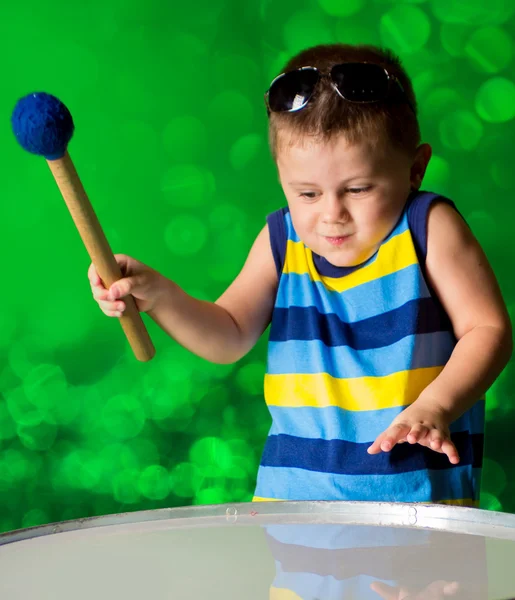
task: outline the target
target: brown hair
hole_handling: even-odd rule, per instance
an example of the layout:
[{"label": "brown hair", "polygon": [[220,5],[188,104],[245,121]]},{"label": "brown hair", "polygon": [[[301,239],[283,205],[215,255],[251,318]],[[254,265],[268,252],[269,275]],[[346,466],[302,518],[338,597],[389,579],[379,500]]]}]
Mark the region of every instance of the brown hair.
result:
[{"label": "brown hair", "polygon": [[[375,144],[385,139],[412,156],[420,142],[420,129],[417,117],[406,102],[353,103],[342,99],[335,91],[328,79],[324,77],[318,83],[313,96],[309,103],[301,110],[290,113],[271,113],[269,117],[269,143],[274,160],[277,160],[278,144],[278,132],[287,131],[290,137],[289,144],[297,143],[308,135],[317,141],[328,142],[332,140],[339,134],[344,134],[350,144],[363,140]],[[306,49],[290,59],[280,72],[286,72],[305,66],[317,67],[323,74],[328,74],[333,65],[348,62],[371,62],[381,65],[399,80],[415,111],[417,106],[412,84],[398,57],[390,50],[368,45],[353,45],[339,43],[316,46]]]}]

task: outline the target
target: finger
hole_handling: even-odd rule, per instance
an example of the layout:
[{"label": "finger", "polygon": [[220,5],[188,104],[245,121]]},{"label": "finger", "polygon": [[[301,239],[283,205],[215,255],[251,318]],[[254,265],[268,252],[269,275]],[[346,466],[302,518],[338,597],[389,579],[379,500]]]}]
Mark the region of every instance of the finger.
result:
[{"label": "finger", "polygon": [[430,444],[430,448],[436,451],[440,451],[445,440],[446,436],[440,431],[435,429],[436,430],[431,431],[429,437]]},{"label": "finger", "polygon": [[391,586],[382,582],[375,581],[370,584],[370,589],[377,594],[384,600],[397,600],[399,591],[399,588]]},{"label": "finger", "polygon": [[429,431],[428,427],[418,423],[413,426],[407,437],[408,443],[412,444],[418,443],[421,440],[427,435]]},{"label": "finger", "polygon": [[[432,449],[431,445],[431,441],[427,435],[426,437],[419,440],[418,444],[427,448]],[[440,449],[433,450],[439,453],[443,453],[443,452],[440,447]]]},{"label": "finger", "polygon": [[439,580],[432,583],[426,588],[425,588],[421,594],[416,597],[422,600],[439,600],[443,598],[455,595],[460,588],[459,583],[455,581],[453,582]]},{"label": "finger", "polygon": [[450,596],[454,595],[458,592],[460,588],[460,584],[456,581],[448,583],[447,582],[443,590],[445,596]]},{"label": "finger", "polygon": [[[93,287],[94,286],[102,286],[103,284],[101,279],[94,264],[95,263],[91,263],[88,269],[88,277]],[[122,254],[114,254],[114,257],[121,270],[122,274],[126,274],[128,266],[129,259],[128,255]]]},{"label": "finger", "polygon": [[397,442],[402,439],[406,437],[411,428],[410,425],[400,423],[392,426],[387,430],[383,440],[380,445],[381,449],[386,452],[390,451]]},{"label": "finger", "polygon": [[124,254],[115,254],[114,256],[117,263],[120,268],[121,273],[122,277],[126,277],[131,274],[130,264],[132,260],[128,255]]},{"label": "finger", "polygon": [[92,262],[88,270],[88,277],[90,281],[92,286],[97,286],[101,285],[101,281],[99,276],[93,263]]},{"label": "finger", "polygon": [[109,291],[103,287],[101,286],[92,286],[92,291],[94,299],[98,301],[107,301],[109,295]]},{"label": "finger", "polygon": [[381,452],[381,444],[386,434],[386,431],[380,434],[373,443],[366,451],[370,454],[376,454],[380,452]]},{"label": "finger", "polygon": [[101,309],[106,315],[111,316],[120,316],[125,310],[125,303],[117,301],[115,302],[111,302],[99,301],[99,305]]},{"label": "finger", "polygon": [[125,254],[120,253],[118,254],[114,254],[115,259],[118,264],[122,269],[128,265],[129,260],[129,256]]},{"label": "finger", "polygon": [[457,464],[461,461],[457,450],[453,442],[446,438],[443,443],[441,448],[442,452],[448,456],[449,460],[452,464]]}]

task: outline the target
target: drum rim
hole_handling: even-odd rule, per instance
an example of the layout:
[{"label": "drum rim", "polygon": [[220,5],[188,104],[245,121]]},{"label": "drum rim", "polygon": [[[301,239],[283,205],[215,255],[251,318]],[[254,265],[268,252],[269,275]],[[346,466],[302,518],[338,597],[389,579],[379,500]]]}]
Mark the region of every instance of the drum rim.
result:
[{"label": "drum rim", "polygon": [[[174,521],[187,520],[202,519],[196,526],[226,526],[231,523],[244,526],[285,523],[298,524],[342,524],[392,526],[435,530],[484,536],[490,538],[515,540],[515,514],[448,505],[377,502],[313,501],[275,501],[265,502],[220,504],[154,509],[90,517],[30,527],[0,534],[0,546],[12,543],[56,534],[111,526],[148,523],[167,520]],[[308,521],[298,519],[305,516],[311,517]]]}]

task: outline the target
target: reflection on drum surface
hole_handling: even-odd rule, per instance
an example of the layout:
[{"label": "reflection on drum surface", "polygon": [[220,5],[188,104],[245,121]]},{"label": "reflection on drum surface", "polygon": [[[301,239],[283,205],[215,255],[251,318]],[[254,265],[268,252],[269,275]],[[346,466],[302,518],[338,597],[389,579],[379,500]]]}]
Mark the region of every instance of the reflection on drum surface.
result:
[{"label": "reflection on drum surface", "polygon": [[242,599],[301,600],[433,600],[448,598],[472,600],[506,600],[515,598],[515,516],[464,508],[404,505],[400,504],[286,502],[281,503],[226,505],[140,512],[67,522],[0,536],[0,597],[4,600],[35,598],[39,600],[89,600],[120,599],[127,600],[183,598],[221,600]]}]

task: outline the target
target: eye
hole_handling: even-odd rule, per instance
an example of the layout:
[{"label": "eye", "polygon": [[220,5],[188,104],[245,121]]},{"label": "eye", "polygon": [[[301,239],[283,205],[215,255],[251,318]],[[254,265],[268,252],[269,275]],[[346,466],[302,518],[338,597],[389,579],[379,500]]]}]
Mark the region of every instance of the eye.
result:
[{"label": "eye", "polygon": [[371,188],[371,186],[366,186],[368,187],[354,188],[348,188],[348,191],[352,194],[358,195],[366,192],[370,190]]},{"label": "eye", "polygon": [[313,199],[316,197],[316,193],[314,192],[304,192],[299,194],[299,197],[309,199]]}]

